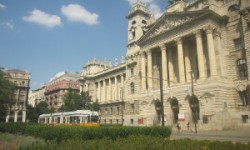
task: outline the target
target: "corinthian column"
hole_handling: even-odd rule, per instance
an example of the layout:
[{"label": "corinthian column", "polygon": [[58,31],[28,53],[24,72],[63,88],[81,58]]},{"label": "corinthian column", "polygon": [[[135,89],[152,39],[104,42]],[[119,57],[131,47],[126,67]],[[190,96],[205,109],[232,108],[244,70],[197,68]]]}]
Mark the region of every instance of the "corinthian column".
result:
[{"label": "corinthian column", "polygon": [[99,89],[99,92],[98,90],[99,93],[98,92],[99,97],[99,102],[101,102],[101,81],[98,82],[99,87],[98,85]]},{"label": "corinthian column", "polygon": [[107,96],[106,91],[106,80],[104,78],[103,83],[103,100],[106,101],[107,99],[107,97],[106,94]]},{"label": "corinthian column", "polygon": [[168,67],[169,71],[169,81],[170,85],[173,85],[175,82],[175,76],[174,72],[173,61],[172,50],[169,50],[168,53],[169,58],[168,56],[169,60],[168,63],[169,69]]},{"label": "corinthian column", "polygon": [[168,84],[167,79],[168,81],[167,72],[168,68],[167,67],[167,57],[166,46],[165,45],[161,45],[160,47],[161,51],[162,61],[161,59],[162,63],[161,61],[162,65],[162,71],[163,85],[165,87],[167,87]]},{"label": "corinthian column", "polygon": [[217,68],[215,53],[214,43],[213,36],[212,31],[213,33],[213,28],[209,26],[208,28],[207,26],[206,30],[205,28],[207,37],[208,51],[209,56],[210,70],[211,76],[216,76],[217,74]]},{"label": "corinthian column", "polygon": [[179,75],[179,79],[180,83],[184,83],[185,81],[184,65],[183,52],[183,48],[182,39],[180,38],[178,38],[177,41],[178,56],[178,61]]},{"label": "corinthian column", "polygon": [[144,52],[142,52],[140,53],[141,59],[141,82],[142,90],[145,90],[146,88],[146,77],[145,62],[145,56]]},{"label": "corinthian column", "polygon": [[118,88],[117,83],[117,76],[115,76],[114,79],[115,79],[115,83],[114,94],[114,99],[117,100],[118,98],[118,91],[117,86]]},{"label": "corinthian column", "polygon": [[204,59],[204,55],[202,41],[201,31],[199,30],[195,32],[196,42],[197,54],[198,60],[199,76],[200,79],[204,79],[208,76],[206,74],[204,65],[205,65]]},{"label": "corinthian column", "polygon": [[152,65],[152,53],[150,49],[147,53],[147,58],[148,58],[147,62],[148,66],[147,64],[148,70],[148,87],[151,88],[153,87],[153,83],[152,76],[153,78]]},{"label": "corinthian column", "polygon": [[109,79],[109,89],[108,93],[109,97],[108,96],[109,100],[112,100],[112,81],[110,77]]},{"label": "corinthian column", "polygon": [[191,80],[190,72],[191,68],[190,55],[189,50],[190,50],[187,45],[184,45],[184,59],[185,67],[186,81],[188,82],[192,81]]}]

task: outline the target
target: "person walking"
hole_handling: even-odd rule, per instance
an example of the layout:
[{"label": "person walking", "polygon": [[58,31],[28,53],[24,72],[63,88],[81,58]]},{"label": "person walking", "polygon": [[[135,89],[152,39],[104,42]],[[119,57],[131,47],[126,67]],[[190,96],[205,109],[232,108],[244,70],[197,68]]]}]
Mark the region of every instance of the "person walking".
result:
[{"label": "person walking", "polygon": [[178,133],[180,133],[181,128],[179,123],[177,122],[176,128],[177,126]]}]

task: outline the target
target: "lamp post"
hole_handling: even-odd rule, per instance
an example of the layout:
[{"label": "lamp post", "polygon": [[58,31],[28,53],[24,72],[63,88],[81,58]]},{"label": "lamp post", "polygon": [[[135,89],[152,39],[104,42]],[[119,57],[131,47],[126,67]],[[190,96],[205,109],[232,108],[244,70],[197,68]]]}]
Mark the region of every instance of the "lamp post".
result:
[{"label": "lamp post", "polygon": [[163,85],[162,80],[163,82],[162,77],[162,65],[160,61],[159,74],[161,75],[159,75],[160,89],[160,98],[162,110],[161,108],[162,111],[160,112],[162,113],[161,117],[162,123],[162,127],[166,126],[165,125],[164,118],[164,111],[163,96]]},{"label": "lamp post", "polygon": [[123,89],[124,88],[120,87],[120,92],[122,104],[121,102],[122,106],[121,111],[122,114],[121,115],[122,126],[123,126],[124,122],[124,106],[123,93]]},{"label": "lamp post", "polygon": [[195,128],[195,132],[197,135],[197,122],[196,124],[197,120],[197,108],[196,107],[198,106],[194,105],[194,92],[193,77],[193,71],[192,70],[190,71],[191,75],[191,91],[192,105],[190,105],[194,107],[192,107],[194,111],[194,116],[195,120],[194,118]]}]

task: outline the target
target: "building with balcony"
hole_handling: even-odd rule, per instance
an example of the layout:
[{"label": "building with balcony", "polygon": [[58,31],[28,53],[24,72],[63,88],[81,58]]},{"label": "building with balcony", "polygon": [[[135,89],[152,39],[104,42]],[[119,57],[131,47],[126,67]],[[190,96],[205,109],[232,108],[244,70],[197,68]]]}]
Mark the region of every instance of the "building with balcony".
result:
[{"label": "building with balcony", "polygon": [[66,93],[70,91],[76,92],[80,92],[80,84],[78,80],[79,80],[80,74],[76,72],[60,72],[51,79],[45,86],[44,97],[45,95],[45,101],[48,105],[50,109],[53,108],[57,111],[60,109],[63,103],[63,99]]},{"label": "building with balcony", "polygon": [[6,78],[10,81],[12,82],[16,85],[15,88],[15,94],[14,92],[15,98],[15,103],[12,107],[10,111],[6,117],[6,122],[26,122],[26,106],[28,103],[28,95],[30,87],[29,88],[30,80],[30,75],[28,72],[17,69],[11,69],[9,70],[5,70],[3,71],[7,74]]},{"label": "building with balcony", "polygon": [[42,101],[45,101],[45,94],[44,96],[45,90],[45,85],[44,85],[39,88],[34,90],[30,90],[29,95],[28,104],[32,106],[33,107],[34,107]]}]

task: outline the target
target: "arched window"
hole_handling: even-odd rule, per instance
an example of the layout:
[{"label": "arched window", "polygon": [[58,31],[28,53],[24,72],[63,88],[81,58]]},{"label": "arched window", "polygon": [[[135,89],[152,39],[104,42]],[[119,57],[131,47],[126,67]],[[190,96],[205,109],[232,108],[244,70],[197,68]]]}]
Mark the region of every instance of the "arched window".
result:
[{"label": "arched window", "polygon": [[238,78],[242,80],[248,79],[247,78],[247,69],[246,60],[244,59],[239,59],[237,62],[238,74]]},{"label": "arched window", "polygon": [[134,83],[132,81],[130,84],[130,88],[131,94],[134,94],[135,89],[134,88]]},{"label": "arched window", "polygon": [[135,25],[136,23],[136,21],[132,21],[132,25]]}]

